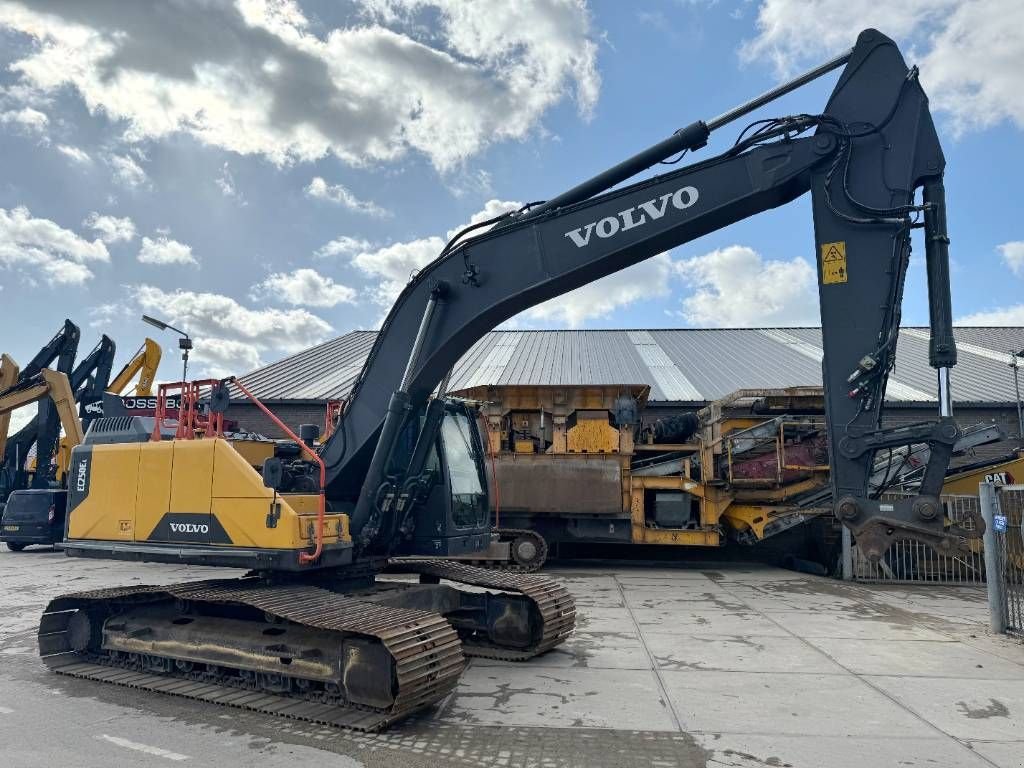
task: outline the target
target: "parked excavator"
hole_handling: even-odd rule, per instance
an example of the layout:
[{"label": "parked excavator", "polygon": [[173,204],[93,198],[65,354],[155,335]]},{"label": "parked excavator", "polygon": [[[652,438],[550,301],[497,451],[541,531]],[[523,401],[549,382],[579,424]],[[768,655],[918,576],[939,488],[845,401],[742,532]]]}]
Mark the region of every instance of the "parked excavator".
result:
[{"label": "parked excavator", "polygon": [[[5,439],[6,448],[0,455],[4,457],[3,472],[0,478],[0,502],[7,502],[10,495],[24,488],[45,489],[59,483],[61,470],[67,463],[67,454],[70,450],[65,428],[65,437],[60,437],[60,431],[64,425],[52,399],[40,398],[38,414],[34,416],[13,436],[7,441],[7,424],[0,424],[0,434]],[[84,433],[96,417],[95,404],[99,402],[107,386],[116,350],[113,340],[104,334],[93,350],[68,373],[64,370],[74,362],[74,353],[69,361],[61,360],[55,371],[65,372],[72,390]],[[47,370],[36,365],[39,356],[15,377],[19,386],[38,378],[41,372]],[[48,426],[49,412],[56,414],[56,430]],[[17,371],[16,363],[7,355],[8,365]],[[29,455],[35,445],[35,456]]]},{"label": "parked excavator", "polygon": [[[46,487],[49,481],[42,475],[36,480],[35,473],[28,471],[26,465],[31,447],[36,446],[35,466],[49,467],[58,449],[60,429],[59,415],[52,401],[44,399],[39,405],[38,414],[8,440],[10,413],[0,416],[0,430],[6,447],[0,453],[0,515],[11,491],[28,487]],[[80,328],[67,318],[63,325],[24,368],[19,368],[9,355],[6,360],[6,374],[0,371],[0,393],[12,387],[23,385],[49,367],[71,377],[80,337]]]},{"label": "parked excavator", "polygon": [[[866,553],[877,558],[894,538],[912,538],[942,550],[957,549],[984,526],[944,526],[938,494],[958,428],[952,416],[949,370],[957,362],[951,317],[942,152],[915,68],[908,68],[893,40],[867,29],[851,51],[712,120],[698,122],[561,195],[464,229],[405,287],[386,318],[333,434],[316,450],[288,431],[301,450],[294,458],[266,460],[262,478],[219,433],[229,382],[182,383],[177,431],[168,440],[161,413],[151,434],[132,420],[98,420],[71,458],[65,549],[68,555],[250,568],[248,577],[150,587],[130,586],[64,595],[51,602],[40,621],[39,652],[55,672],[335,725],[375,730],[441,700],[454,688],[468,655],[523,661],[562,642],[574,627],[575,605],[564,588],[544,576],[492,572],[444,560],[407,557],[467,555],[488,547],[490,526],[482,446],[471,405],[446,396],[451,368],[483,334],[519,312],[688,241],[811,192],[824,346],[823,368],[834,510]],[[931,328],[930,363],[938,371],[939,415],[933,422],[881,429],[879,417],[894,352],[914,228],[924,228]],[[706,145],[710,133],[816,78],[845,66],[823,112],[755,121],[723,155],[612,190],[643,170]],[[917,496],[889,503],[868,497],[868,483],[876,450],[926,442],[931,454]],[[419,583],[380,577],[385,568],[418,576]]]},{"label": "parked excavator", "polygon": [[[52,405],[58,415],[64,435],[56,469],[56,481],[63,484],[71,451],[83,440],[82,426],[75,409],[76,403],[75,392],[65,373],[45,368],[39,373],[0,392],[0,438],[0,456],[4,452],[6,445],[6,422],[12,411],[33,403],[44,401]],[[1,511],[0,538],[12,552],[20,551],[30,544],[52,544],[62,538],[64,523],[64,494],[49,487],[34,487],[14,490]],[[5,354],[0,357],[0,383],[9,379],[11,370],[17,377],[17,366],[9,356]]]},{"label": "parked excavator", "polygon": [[158,343],[150,338],[146,337],[142,345],[114,378],[107,389],[108,392],[121,395],[135,378],[135,385],[130,395],[141,397],[148,397],[152,395],[156,372],[162,357],[162,349]]},{"label": "parked excavator", "polygon": [[[151,416],[155,412],[156,400],[153,394],[153,386],[157,370],[162,357],[162,348],[156,341],[147,337],[139,349],[114,378],[104,393],[100,405],[91,405],[91,410],[97,414],[109,417],[118,416]],[[126,393],[133,380],[135,385]]]},{"label": "parked excavator", "polygon": [[[90,353],[75,365],[75,357],[80,333],[78,327],[68,319],[65,325],[23,370],[10,357],[7,370],[15,373],[9,383],[0,375],[0,393],[39,374],[46,366],[56,362],[56,370],[66,372],[77,403],[83,434],[94,420],[102,415],[151,415],[156,405],[152,387],[162,352],[158,343],[148,338],[112,381],[110,377],[116,351],[114,340],[104,334]],[[0,451],[0,515],[10,494],[17,489],[48,487],[61,479],[46,473],[37,475],[36,467],[50,467],[56,454],[56,469],[66,465],[62,454],[69,450],[66,439],[62,437],[53,449],[61,425],[51,402],[43,399],[37,413],[15,435],[8,437],[10,415],[0,418],[0,429],[7,447]],[[129,396],[120,396],[135,380],[135,384]],[[31,456],[32,446],[36,447],[35,456]]]}]

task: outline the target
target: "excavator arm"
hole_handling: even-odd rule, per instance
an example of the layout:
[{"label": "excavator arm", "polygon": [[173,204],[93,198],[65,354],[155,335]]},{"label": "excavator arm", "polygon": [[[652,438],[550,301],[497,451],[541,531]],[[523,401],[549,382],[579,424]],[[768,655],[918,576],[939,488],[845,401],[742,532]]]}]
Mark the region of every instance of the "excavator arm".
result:
[{"label": "excavator arm", "polygon": [[[812,193],[824,351],[823,368],[832,456],[832,484],[837,513],[869,556],[879,557],[894,536],[911,537],[948,550],[971,532],[945,530],[937,493],[958,430],[951,414],[948,370],[957,361],[951,323],[943,188],[944,160],[916,69],[908,69],[895,43],[874,30],[866,30],[849,53],[713,121],[694,123],[666,140],[551,201],[493,221],[489,231],[455,240],[407,285],[387,317],[349,399],[342,424],[322,448],[329,497],[353,501],[352,531],[394,530],[379,520],[395,507],[381,501],[384,481],[393,487],[396,447],[418,419],[434,430],[437,420],[422,416],[428,400],[464,353],[488,331],[521,311],[730,224]],[[933,422],[893,431],[879,427],[888,372],[893,364],[912,228],[925,226],[932,330],[932,365],[938,370],[940,417]],[[818,76],[846,65],[824,112],[752,123],[731,150],[719,156],[609,192],[605,190],[674,153],[703,147],[710,132]],[[867,497],[874,451],[911,442],[928,442],[933,454],[919,497],[890,505]],[[923,204],[916,203],[916,190],[923,188]]]},{"label": "excavator arm", "polygon": [[137,374],[138,377],[133,395],[139,397],[148,397],[152,395],[154,379],[162,356],[162,349],[158,343],[147,337],[144,341],[143,345],[115,377],[106,390],[116,395],[122,394]]},{"label": "excavator arm", "polygon": [[[48,466],[56,450],[60,427],[59,416],[52,402],[46,401],[40,404],[38,414],[6,443],[6,451],[0,451],[0,499],[5,498],[10,490],[21,486],[24,460],[33,442],[37,444],[37,466]],[[15,384],[22,384],[39,375],[43,369],[51,367],[67,375],[71,374],[77,352],[81,329],[67,318],[62,327],[19,373]],[[37,473],[39,487],[45,487],[45,473]]]},{"label": "excavator arm", "polygon": [[[104,334],[91,352],[77,364],[67,377],[72,391],[79,406],[82,432],[86,431],[98,414],[94,412],[94,404],[99,402],[110,374],[116,349],[114,341]],[[10,475],[9,485],[12,489],[20,486],[24,478],[24,458],[33,444],[40,441],[41,416],[37,413],[14,435],[7,446],[10,450],[8,471]],[[39,462],[40,451],[37,446],[37,466],[49,465],[54,449],[42,450],[43,463]],[[66,438],[61,441],[58,453],[69,451]],[[41,473],[36,487],[44,487],[45,473]],[[22,384],[33,379],[23,374],[18,380]],[[55,413],[58,421],[63,427],[63,421],[59,413]],[[39,375],[44,369],[37,369],[35,376]],[[53,405],[48,402],[47,407],[52,409]],[[6,453],[0,450],[0,457]]]},{"label": "excavator arm", "polygon": [[[82,426],[76,412],[76,403],[74,391],[66,374],[50,369],[44,368],[34,376],[0,393],[0,425],[16,409],[46,399],[51,403],[57,413],[67,441],[65,456],[70,456],[71,449],[82,443],[84,436]],[[6,432],[0,429],[0,452],[4,451],[6,440]],[[60,467],[62,475],[68,467]],[[41,471],[44,465],[38,465]]]},{"label": "excavator arm", "polygon": [[102,397],[107,388],[117,347],[113,340],[104,334],[90,354],[77,365],[70,378],[70,383],[78,401],[83,430],[87,430],[92,421],[102,414]]},{"label": "excavator arm", "polygon": [[[0,396],[17,383],[19,379],[20,369],[12,357],[5,353],[0,356]],[[10,412],[0,412],[0,460],[4,458],[9,431],[10,419]]]}]

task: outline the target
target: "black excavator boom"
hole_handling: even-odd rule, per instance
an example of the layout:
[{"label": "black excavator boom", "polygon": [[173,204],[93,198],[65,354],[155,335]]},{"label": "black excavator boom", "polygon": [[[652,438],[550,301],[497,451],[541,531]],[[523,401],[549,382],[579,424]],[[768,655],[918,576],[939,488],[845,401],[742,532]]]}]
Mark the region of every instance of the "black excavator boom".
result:
[{"label": "black excavator boom", "polygon": [[[947,550],[973,532],[944,529],[936,493],[958,431],[951,414],[948,370],[956,362],[949,301],[948,256],[942,178],[945,163],[916,68],[908,68],[894,42],[875,30],[866,30],[850,52],[714,120],[692,124],[669,139],[542,205],[494,220],[489,231],[455,240],[407,285],[387,317],[349,399],[341,424],[322,448],[329,497],[353,504],[352,529],[357,534],[369,525],[370,539],[390,527],[379,523],[381,487],[397,480],[390,472],[403,425],[420,416],[429,398],[462,355],[488,331],[521,311],[696,238],[811,192],[823,332],[823,371],[833,463],[832,479],[837,515],[856,532],[863,550],[878,557],[894,536],[908,536]],[[924,220],[932,330],[932,365],[937,368],[940,414],[936,421],[897,431],[880,429],[880,416],[888,374],[894,359],[912,231]],[[674,153],[703,146],[712,131],[805,82],[846,64],[824,112],[756,122],[723,155],[607,192],[608,187]],[[868,498],[867,483],[875,451],[912,442],[929,442],[933,464],[918,497],[890,505]]]}]

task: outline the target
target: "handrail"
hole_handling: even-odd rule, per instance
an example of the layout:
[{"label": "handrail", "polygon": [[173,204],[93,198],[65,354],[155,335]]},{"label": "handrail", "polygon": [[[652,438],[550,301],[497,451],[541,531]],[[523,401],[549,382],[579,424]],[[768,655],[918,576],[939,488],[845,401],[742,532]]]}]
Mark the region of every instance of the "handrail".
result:
[{"label": "handrail", "polygon": [[322,553],[323,545],[326,503],[325,499],[326,469],[322,458],[301,439],[236,378],[232,377],[224,380],[224,384],[232,383],[236,386],[266,415],[284,432],[302,448],[304,452],[312,457],[318,464],[320,468],[319,498],[317,518],[316,543],[313,553],[302,552],[299,556],[299,563],[306,564],[316,561]]}]

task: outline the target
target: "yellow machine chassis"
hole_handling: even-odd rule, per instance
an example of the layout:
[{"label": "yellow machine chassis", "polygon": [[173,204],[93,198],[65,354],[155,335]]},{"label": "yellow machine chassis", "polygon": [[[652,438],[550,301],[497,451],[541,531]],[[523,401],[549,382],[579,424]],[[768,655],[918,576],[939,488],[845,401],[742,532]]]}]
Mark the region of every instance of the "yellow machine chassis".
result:
[{"label": "yellow machine chassis", "polygon": [[[261,476],[227,439],[209,439],[81,445],[72,452],[65,548],[71,555],[255,567],[296,568],[299,555],[314,548],[318,496],[307,494],[279,494],[264,486]],[[347,514],[327,513],[324,526],[324,561],[338,564],[350,561],[352,545]]]}]

